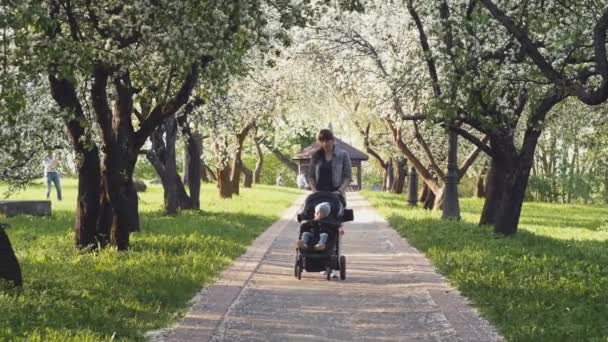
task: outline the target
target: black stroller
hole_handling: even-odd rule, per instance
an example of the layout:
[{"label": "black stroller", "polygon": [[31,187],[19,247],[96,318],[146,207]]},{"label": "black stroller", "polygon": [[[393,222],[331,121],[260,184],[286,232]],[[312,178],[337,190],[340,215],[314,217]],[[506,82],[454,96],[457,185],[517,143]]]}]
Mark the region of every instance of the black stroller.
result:
[{"label": "black stroller", "polygon": [[[305,201],[303,211],[297,215],[297,219],[300,224],[299,240],[302,238],[304,227],[313,234],[312,246],[318,241],[321,232],[328,232],[327,246],[324,251],[302,250],[296,248],[297,251],[294,270],[294,276],[300,280],[304,269],[309,272],[317,272],[326,271],[327,280],[331,279],[332,270],[339,270],[341,280],[346,279],[346,259],[344,255],[340,255],[340,237],[339,230],[343,222],[353,221],[353,210],[345,208],[345,202],[341,195],[329,192],[315,192],[308,196]],[[319,221],[313,221],[314,216],[315,206],[324,202],[328,202],[331,207],[331,211],[328,217]]]}]

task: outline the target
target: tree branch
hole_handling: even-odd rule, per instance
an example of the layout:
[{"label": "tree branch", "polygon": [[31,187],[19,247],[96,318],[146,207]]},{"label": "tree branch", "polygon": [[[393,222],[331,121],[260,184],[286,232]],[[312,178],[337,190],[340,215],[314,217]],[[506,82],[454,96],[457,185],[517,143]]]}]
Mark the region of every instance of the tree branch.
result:
[{"label": "tree branch", "polygon": [[94,79],[91,89],[93,106],[97,120],[102,132],[102,137],[106,145],[110,145],[113,141],[111,132],[112,128],[112,112],[109,105],[107,95],[107,86],[109,75],[108,71],[104,67],[97,65],[93,71]]},{"label": "tree branch", "polygon": [[259,141],[270,150],[275,156],[280,161],[286,166],[292,170],[297,173],[298,171],[298,164],[294,162],[275,147],[270,145],[266,140],[262,139]]},{"label": "tree branch", "polygon": [[136,133],[136,142],[139,146],[143,145],[150,134],[164,119],[176,113],[182,106],[186,104],[198,80],[198,63],[193,63],[180,89],[173,99],[171,99],[166,102],[159,104],[153,109],[145,120],[141,125],[140,128]]},{"label": "tree branch", "polygon": [[402,113],[403,114],[399,117],[403,120],[406,121],[422,121],[427,119],[427,116],[422,114],[405,115]]},{"label": "tree branch", "polygon": [[359,123],[355,121],[355,125],[359,130],[364,139],[364,147],[366,151],[367,152],[373,156],[380,164],[383,169],[387,169],[387,164],[377,152],[371,148],[369,141],[369,133],[371,125],[371,123],[368,123],[365,129],[366,130],[361,129]]},{"label": "tree branch", "polygon": [[134,112],[133,101],[133,89],[128,71],[123,75],[115,77],[113,81],[116,91],[116,99],[114,102],[114,121],[117,117],[122,123],[123,121],[128,129],[128,133],[130,136],[133,132],[133,128],[131,116]]},{"label": "tree branch", "polygon": [[605,7],[602,15],[598,21],[594,29],[594,42],[595,60],[597,67],[598,71],[606,81],[608,78],[608,63],[606,49],[606,39],[608,27],[608,7]]},{"label": "tree branch", "polygon": [[481,0],[484,6],[489,10],[493,17],[497,19],[520,43],[525,51],[539,68],[544,75],[555,84],[564,87],[568,85],[567,80],[556,70],[552,66],[539,51],[526,32],[525,32],[516,25],[512,18],[506,15],[505,12],[498,8],[492,0]]},{"label": "tree branch", "polygon": [[438,182],[436,181],[431,173],[410,150],[402,139],[401,132],[399,128],[395,127],[394,123],[390,120],[385,120],[389,128],[393,134],[394,139],[399,149],[406,157],[415,168],[420,176],[431,190],[435,193],[438,193],[441,188]]},{"label": "tree branch", "polygon": [[[458,171],[458,180],[462,179],[468,170],[474,163],[477,159],[482,150],[480,147],[476,147],[469,155],[461,166]],[[482,143],[487,146],[487,143],[489,139],[489,135],[485,135],[481,140]]]},{"label": "tree branch", "polygon": [[421,146],[423,150],[427,156],[429,163],[439,177],[441,179],[445,179],[445,174],[441,168],[436,162],[432,152],[430,148],[420,132],[417,124],[414,123],[415,134],[415,138]]},{"label": "tree branch", "polygon": [[605,43],[608,26],[608,8],[605,8],[603,13],[594,30],[594,42],[596,66],[601,75],[605,74],[603,84],[594,91],[590,92],[581,84],[577,82],[572,82],[554,68],[546,59],[532,41],[527,33],[516,25],[512,18],[507,15],[500,9],[496,5],[492,0],[480,0],[483,4],[490,12],[520,43],[524,51],[538,67],[543,75],[555,85],[577,97],[586,104],[591,105],[597,105],[605,102],[608,98],[608,62],[606,59],[606,50]]},{"label": "tree branch", "polygon": [[419,38],[422,49],[424,53],[430,77],[431,77],[434,92],[437,96],[441,94],[441,90],[439,84],[439,80],[437,75],[437,71],[428,40],[424,27],[420,18],[413,4],[413,0],[407,0],[407,7],[410,14],[414,20],[419,33]]},{"label": "tree branch", "polygon": [[556,104],[568,97],[560,89],[552,88],[547,91],[540,102],[538,104],[533,110],[528,121],[528,125],[526,129],[520,154],[525,162],[532,162],[538,139],[542,130],[542,126],[544,123],[546,115]]},{"label": "tree branch", "polygon": [[488,155],[488,156],[493,157],[494,154],[491,148],[485,143],[481,140],[480,140],[470,133],[463,129],[458,127],[453,127],[453,126],[448,129],[458,134],[462,137],[469,141],[480,149]]}]

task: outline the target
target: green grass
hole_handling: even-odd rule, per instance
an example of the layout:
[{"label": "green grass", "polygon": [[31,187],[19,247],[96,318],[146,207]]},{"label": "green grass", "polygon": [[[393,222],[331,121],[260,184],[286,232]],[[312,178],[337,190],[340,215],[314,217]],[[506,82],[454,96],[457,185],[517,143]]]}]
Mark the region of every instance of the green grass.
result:
[{"label": "green grass", "polygon": [[[182,212],[176,217],[164,217],[161,212],[162,200],[162,187],[153,186],[140,196],[141,232],[131,235],[131,250],[121,253],[109,248],[97,254],[81,253],[74,249],[72,227],[74,215],[76,188],[74,180],[64,180],[64,201],[53,201],[53,215],[49,218],[36,218],[26,216],[4,219],[14,226],[7,231],[22,267],[25,284],[22,292],[0,291],[0,340],[68,341],[133,340],[143,340],[144,332],[168,326],[186,311],[189,299],[204,285],[208,283],[235,258],[243,253],[254,238],[275,221],[300,193],[298,190],[257,185],[254,189],[241,189],[241,196],[230,200],[220,200],[214,185],[204,185],[202,191],[202,212]],[[40,184],[14,196],[10,199],[42,199],[45,191]]]},{"label": "green grass", "polygon": [[403,196],[382,193],[364,192],[364,196],[385,216],[392,226],[414,246],[424,252],[443,275],[478,307],[484,317],[488,318],[509,341],[608,341],[608,207],[535,203],[525,203],[519,231],[515,237],[495,238],[490,227],[480,227],[476,224],[483,204],[479,199],[461,199],[463,221],[459,222],[439,220],[440,214],[407,207]]}]

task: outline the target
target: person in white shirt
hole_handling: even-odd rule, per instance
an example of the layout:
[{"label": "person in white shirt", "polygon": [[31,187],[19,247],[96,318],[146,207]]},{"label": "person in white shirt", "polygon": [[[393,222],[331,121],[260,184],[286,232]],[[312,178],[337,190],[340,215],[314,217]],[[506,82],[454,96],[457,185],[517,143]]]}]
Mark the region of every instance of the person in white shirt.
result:
[{"label": "person in white shirt", "polygon": [[306,179],[306,176],[303,174],[305,173],[299,173],[297,177],[297,184],[299,189],[309,189]]},{"label": "person in white shirt", "polygon": [[283,184],[283,179],[281,174],[280,173],[276,179],[276,186],[283,186],[284,182]]},{"label": "person in white shirt", "polygon": [[58,171],[58,166],[59,162],[57,158],[52,153],[48,153],[47,157],[44,160],[44,172],[47,183],[47,189],[46,198],[49,199],[51,191],[51,183],[53,183],[55,187],[57,195],[57,199],[61,201],[62,199],[61,183]]}]

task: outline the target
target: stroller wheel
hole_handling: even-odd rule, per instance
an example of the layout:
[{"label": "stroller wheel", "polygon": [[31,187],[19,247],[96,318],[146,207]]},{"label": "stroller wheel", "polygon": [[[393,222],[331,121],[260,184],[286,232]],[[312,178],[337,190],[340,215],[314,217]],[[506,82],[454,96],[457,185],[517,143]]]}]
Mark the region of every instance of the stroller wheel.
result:
[{"label": "stroller wheel", "polygon": [[340,278],[341,280],[345,280],[346,278],[346,259],[344,255],[341,255],[339,259],[340,273]]},{"label": "stroller wheel", "polygon": [[326,278],[328,281],[331,280],[332,271],[332,267],[328,266],[326,266]]}]

